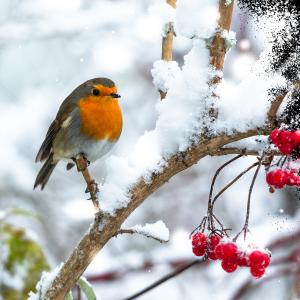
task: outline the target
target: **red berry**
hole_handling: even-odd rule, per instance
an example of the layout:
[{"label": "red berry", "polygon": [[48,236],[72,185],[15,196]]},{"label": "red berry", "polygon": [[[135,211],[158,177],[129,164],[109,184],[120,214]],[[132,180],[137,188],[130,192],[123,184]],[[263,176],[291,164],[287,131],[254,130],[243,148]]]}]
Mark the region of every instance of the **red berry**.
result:
[{"label": "red berry", "polygon": [[217,259],[216,255],[214,251],[209,251],[208,254],[209,259],[213,260],[217,260]]},{"label": "red berry", "polygon": [[199,256],[203,256],[206,252],[207,249],[202,247],[193,247],[192,250],[194,254],[194,255]]},{"label": "red berry", "polygon": [[214,234],[210,236],[210,249],[215,249],[215,247],[219,244],[221,237],[219,235],[215,234]]},{"label": "red berry", "polygon": [[298,182],[300,178],[294,171],[290,171],[292,172],[289,172],[287,183],[287,185],[288,185],[292,186],[297,185]]},{"label": "red berry", "polygon": [[237,247],[235,243],[229,242],[230,243],[225,243],[223,246],[223,259],[231,259],[236,258],[237,252]]},{"label": "red berry", "polygon": [[270,137],[269,135],[271,141],[272,141],[276,146],[278,142],[278,138],[280,131],[279,129],[275,129],[270,133]]},{"label": "red berry", "polygon": [[253,277],[258,279],[259,278],[263,276],[265,272],[265,268],[263,267],[259,267],[251,266],[250,271]]},{"label": "red berry", "polygon": [[249,256],[249,260],[251,268],[252,267],[257,267],[259,268],[263,267],[264,268],[268,266],[270,262],[270,258],[268,254],[260,251],[258,250],[254,250]]},{"label": "red berry", "polygon": [[285,130],[281,130],[278,135],[277,139],[278,139],[279,144],[288,144],[292,142],[293,137],[293,133],[291,131]]},{"label": "red berry", "polygon": [[204,233],[198,232],[194,234],[193,233],[192,240],[192,246],[195,247],[200,247],[198,246],[205,248],[207,247],[207,241],[208,241],[207,237]]},{"label": "red berry", "polygon": [[215,254],[218,259],[223,259],[223,249],[224,243],[219,243],[215,248],[214,250]]},{"label": "red berry", "polygon": [[296,145],[300,144],[300,130],[296,130],[296,131],[292,133],[292,141],[294,145]]},{"label": "red berry", "polygon": [[229,273],[234,272],[237,268],[238,267],[236,263],[234,263],[229,260],[223,260],[221,264],[222,267],[224,271],[228,272]]},{"label": "red berry", "polygon": [[274,186],[277,188],[283,188],[285,184],[287,184],[289,176],[289,173],[281,169],[279,169],[269,172],[266,179],[268,183],[269,184]]},{"label": "red berry", "polygon": [[271,171],[267,173],[266,176],[266,182],[270,185],[274,185],[274,171]]},{"label": "red berry", "polygon": [[245,254],[247,253],[242,252],[238,252],[237,257],[237,265],[241,267],[244,267],[249,266],[249,260],[247,255]]},{"label": "red berry", "polygon": [[278,144],[277,146],[281,153],[286,155],[290,155],[292,152],[294,148],[294,146],[290,143],[285,143],[281,144]]}]

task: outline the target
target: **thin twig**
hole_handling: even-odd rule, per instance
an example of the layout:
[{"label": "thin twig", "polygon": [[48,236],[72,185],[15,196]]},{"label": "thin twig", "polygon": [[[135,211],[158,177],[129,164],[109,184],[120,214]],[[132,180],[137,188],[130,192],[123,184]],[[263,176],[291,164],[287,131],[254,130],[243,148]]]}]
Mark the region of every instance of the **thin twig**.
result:
[{"label": "thin twig", "polygon": [[195,265],[202,263],[206,261],[206,257],[201,258],[203,259],[199,259],[192,261],[192,262],[185,265],[166,275],[152,284],[133,295],[129,297],[124,298],[123,300],[131,300],[135,299],[140,296],[146,293],[160,285],[172,278],[180,274],[186,270],[190,268]]},{"label": "thin twig", "polygon": [[165,243],[169,241],[157,237],[145,232],[130,228],[128,229],[123,228],[125,229],[119,229],[114,236],[116,236],[122,234],[139,234],[144,236],[148,238],[151,238],[161,243]]},{"label": "thin twig", "polygon": [[256,283],[254,285],[252,278],[251,280],[247,280],[236,292],[230,299],[233,300],[237,300],[241,299],[244,294],[246,293],[249,288],[253,287],[257,287],[261,285],[266,283],[268,281],[281,277],[293,274],[298,274],[296,273],[300,271],[289,268],[285,268],[285,269],[280,270],[273,274],[263,278],[258,281],[254,282]]},{"label": "thin twig", "polygon": [[270,122],[274,122],[274,121],[276,118],[277,112],[281,104],[285,98],[287,94],[286,91],[285,93],[278,95],[272,102],[270,108],[268,112],[267,117],[269,121]]},{"label": "thin twig", "polygon": [[[256,150],[248,150],[244,148],[230,147],[223,147],[219,149],[210,153],[211,156],[220,156],[234,154],[241,154],[245,156],[256,156],[260,155],[260,152]],[[267,155],[268,154],[276,156],[281,156],[282,154],[282,153],[276,150],[271,150],[273,151],[268,151]]]},{"label": "thin twig", "polygon": [[236,241],[239,236],[242,233],[240,232],[244,232],[244,240],[246,240],[246,236],[248,231],[248,227],[250,214],[250,211],[251,197],[254,185],[259,171],[261,166],[261,163],[263,158],[264,157],[260,158],[259,163],[257,167],[253,177],[251,183],[249,190],[247,203],[246,216],[244,225],[242,230],[235,236],[233,240]]},{"label": "thin twig", "polygon": [[214,225],[213,218],[211,217],[213,205],[212,207],[212,196],[215,183],[216,180],[218,175],[221,171],[223,169],[228,165],[238,159],[244,155],[240,154],[238,155],[226,162],[218,168],[213,177],[210,189],[208,202],[207,215],[209,220],[208,223],[208,225],[212,231],[214,229]]},{"label": "thin twig", "polygon": [[[175,34],[173,22],[169,22],[166,26],[167,26],[166,35],[163,37],[162,42],[162,52],[161,59],[167,61],[172,61],[172,56],[173,38]],[[175,9],[176,7],[176,0],[167,0],[165,1]],[[165,92],[161,90],[159,90],[160,96],[162,101],[166,96],[167,92]]]},{"label": "thin twig", "polygon": [[259,162],[256,162],[250,166],[242,172],[231,181],[222,189],[220,191],[214,198],[212,202],[212,206],[214,206],[216,200],[231,186],[237,181],[244,175],[253,168],[259,164]]},{"label": "thin twig", "polygon": [[209,201],[213,200],[212,199],[212,196],[215,182],[217,178],[217,177],[221,171],[223,169],[228,165],[238,159],[242,157],[243,156],[242,154],[238,154],[238,155],[226,162],[218,168],[213,177],[210,189],[209,196]]}]

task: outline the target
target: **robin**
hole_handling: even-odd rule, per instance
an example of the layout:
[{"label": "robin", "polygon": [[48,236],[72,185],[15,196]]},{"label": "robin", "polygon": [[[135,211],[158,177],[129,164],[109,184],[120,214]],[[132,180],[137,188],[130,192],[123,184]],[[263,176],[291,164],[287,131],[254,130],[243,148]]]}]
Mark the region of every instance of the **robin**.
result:
[{"label": "robin", "polygon": [[48,181],[50,176],[58,162],[62,160],[70,161],[67,165],[67,170],[73,167],[77,157],[80,155],[84,157],[88,163],[93,162],[105,155],[119,139],[122,129],[122,113],[118,101],[119,96],[115,84],[112,80],[105,78],[96,78],[87,81],[79,86],[64,100],[59,109],[55,119],[51,124],[48,130],[45,138],[36,156],[36,162],[45,162],[38,174],[34,184],[34,188],[41,186],[41,190],[43,190]]}]

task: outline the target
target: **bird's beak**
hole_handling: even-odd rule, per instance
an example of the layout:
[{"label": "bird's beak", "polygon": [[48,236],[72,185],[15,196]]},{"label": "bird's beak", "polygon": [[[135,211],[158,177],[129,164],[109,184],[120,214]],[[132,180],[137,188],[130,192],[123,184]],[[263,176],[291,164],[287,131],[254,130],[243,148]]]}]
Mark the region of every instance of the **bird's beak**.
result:
[{"label": "bird's beak", "polygon": [[110,96],[113,98],[120,98],[121,96],[120,95],[115,93],[111,93]]}]

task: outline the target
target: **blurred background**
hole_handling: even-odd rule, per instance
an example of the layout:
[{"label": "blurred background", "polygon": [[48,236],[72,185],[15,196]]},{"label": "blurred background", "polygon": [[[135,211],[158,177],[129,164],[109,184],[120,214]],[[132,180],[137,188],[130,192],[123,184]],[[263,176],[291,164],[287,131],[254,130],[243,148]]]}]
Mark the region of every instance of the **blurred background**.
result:
[{"label": "blurred background", "polygon": [[[112,152],[119,155],[126,155],[132,151],[134,143],[143,132],[154,127],[157,114],[154,106],[159,100],[159,95],[153,86],[150,71],[154,61],[161,58],[161,32],[160,13],[155,7],[164,0],[100,0],[74,0],[70,1],[48,0],[1,0],[0,17],[0,236],[0,299],[26,299],[27,288],[34,286],[41,269],[53,268],[65,260],[93,220],[93,204],[86,200],[85,183],[76,170],[66,171],[64,162],[59,164],[44,191],[33,190],[33,182],[41,165],[34,163],[35,156],[47,130],[56,113],[61,102],[73,89],[85,80],[95,77],[110,77],[116,82],[122,95],[121,104],[124,115],[124,128],[119,142]],[[91,264],[85,274],[95,288],[98,298],[104,300],[121,299],[134,293],[181,265],[194,259],[190,245],[189,234],[200,222],[205,213],[210,183],[215,170],[230,157],[208,157],[186,171],[179,174],[150,197],[127,220],[125,226],[130,226],[163,220],[170,230],[170,243],[161,244],[141,236],[122,236],[112,239]],[[247,282],[249,286],[235,299],[294,299],[300,282],[299,269],[292,263],[288,266],[289,272],[283,272],[286,265],[272,265],[262,284],[249,278],[249,270],[239,270],[233,274],[227,274],[221,270],[219,261],[196,266],[141,297],[146,299],[232,299]],[[264,245],[299,231],[298,195],[296,189],[287,189],[270,194],[264,180],[264,172],[260,172],[253,194],[250,228],[254,240]],[[265,37],[257,28],[248,13],[235,7],[232,29],[237,35],[237,44],[228,54],[225,66],[225,77],[228,82],[238,83],[245,78],[263,50]],[[244,177],[219,200],[217,211],[220,218],[236,233],[243,225],[248,190],[252,176],[251,172]],[[239,160],[223,171],[216,184],[217,191],[237,174],[255,161],[255,157],[246,157]],[[191,47],[191,40],[178,35],[174,41],[174,58],[182,66],[183,57]],[[296,246],[291,242],[277,249],[273,257],[279,261],[291,256]],[[105,179],[105,168],[102,160],[91,165],[91,172],[99,183]],[[9,253],[7,248],[14,249],[15,253]],[[23,249],[24,240],[28,245]],[[33,282],[27,282],[30,276]]]}]

